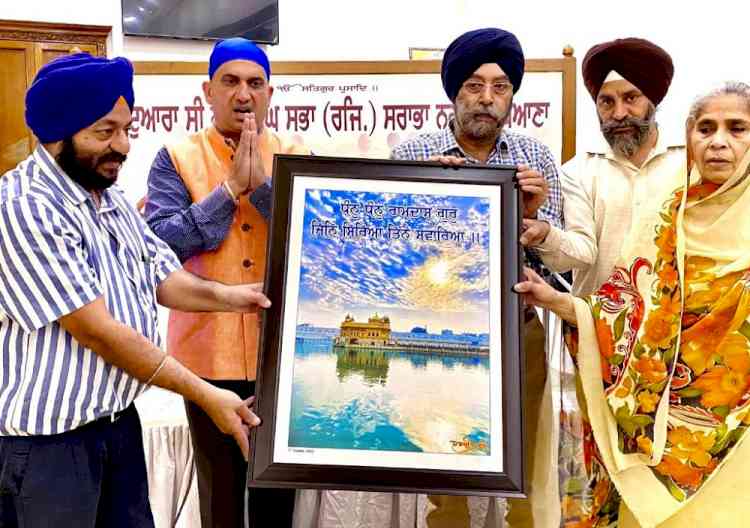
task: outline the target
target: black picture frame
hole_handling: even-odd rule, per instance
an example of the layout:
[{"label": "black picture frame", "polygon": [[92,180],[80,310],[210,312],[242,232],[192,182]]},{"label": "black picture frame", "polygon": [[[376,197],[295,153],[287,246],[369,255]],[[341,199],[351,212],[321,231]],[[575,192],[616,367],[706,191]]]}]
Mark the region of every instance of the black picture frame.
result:
[{"label": "black picture frame", "polygon": [[[523,329],[522,300],[511,290],[521,275],[522,251],[519,241],[522,211],[522,200],[515,181],[516,168],[511,166],[464,165],[448,167],[435,162],[357,159],[293,155],[276,155],[274,162],[272,216],[269,227],[265,290],[273,305],[264,312],[262,337],[259,355],[255,408],[263,423],[251,431],[251,454],[248,471],[248,487],[310,488],[514,497],[525,497],[527,481],[524,473],[525,439],[523,412]],[[275,431],[278,424],[277,405],[284,316],[292,195],[298,176],[380,181],[466,184],[497,187],[500,191],[501,275],[501,303],[502,439],[503,471],[462,471],[369,465],[344,466],[274,462]],[[371,462],[377,462],[378,456],[368,456]]]}]

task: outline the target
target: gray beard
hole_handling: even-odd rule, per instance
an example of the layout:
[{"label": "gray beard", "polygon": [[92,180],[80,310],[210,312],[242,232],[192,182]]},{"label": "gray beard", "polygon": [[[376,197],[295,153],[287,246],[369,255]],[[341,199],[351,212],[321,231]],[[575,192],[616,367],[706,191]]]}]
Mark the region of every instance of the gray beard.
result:
[{"label": "gray beard", "polygon": [[[621,120],[611,120],[604,122],[600,121],[600,127],[603,135],[610,146],[615,153],[626,158],[631,158],[648,139],[650,131],[655,124],[655,108],[651,105],[648,113],[643,120],[629,116]],[[633,127],[635,130],[635,134],[616,134],[613,130],[625,126]]]},{"label": "gray beard", "polygon": [[475,109],[469,111],[463,108],[460,110],[456,108],[455,116],[456,122],[462,133],[474,140],[481,141],[495,139],[499,133],[512,108],[512,103],[510,103],[508,111],[503,116],[498,116],[494,110],[490,108],[482,108],[484,112],[488,113],[497,119],[497,123],[493,124],[489,122],[474,120],[473,115],[478,111]]},{"label": "gray beard", "polygon": [[477,122],[469,119],[468,122],[461,125],[461,130],[469,137],[475,140],[488,140],[497,136],[499,127],[486,122]]}]

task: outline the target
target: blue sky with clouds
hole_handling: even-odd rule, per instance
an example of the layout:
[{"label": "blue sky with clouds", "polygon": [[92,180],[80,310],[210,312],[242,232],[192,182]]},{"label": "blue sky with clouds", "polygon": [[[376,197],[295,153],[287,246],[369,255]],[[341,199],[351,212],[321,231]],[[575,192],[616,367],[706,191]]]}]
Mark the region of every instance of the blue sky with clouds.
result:
[{"label": "blue sky with clouds", "polygon": [[[306,191],[303,230],[298,323],[308,323],[320,326],[337,327],[346,314],[351,313],[357,320],[364,320],[375,312],[390,317],[393,330],[408,330],[415,326],[427,326],[430,332],[448,328],[458,332],[488,332],[489,276],[489,199],[473,197],[344,191],[315,189]],[[383,228],[381,238],[366,237],[360,240],[340,240],[341,226],[345,223]],[[465,233],[465,241],[417,240],[414,230],[443,230]],[[341,203],[351,203],[384,205],[383,218],[373,217],[361,210],[347,218],[342,212]],[[314,220],[339,225],[338,236],[327,238],[313,233]],[[401,211],[387,211],[388,206],[423,207],[431,209],[417,218],[410,218]],[[386,238],[387,226],[411,229],[408,240]],[[437,218],[437,208],[457,209],[455,222]]]}]

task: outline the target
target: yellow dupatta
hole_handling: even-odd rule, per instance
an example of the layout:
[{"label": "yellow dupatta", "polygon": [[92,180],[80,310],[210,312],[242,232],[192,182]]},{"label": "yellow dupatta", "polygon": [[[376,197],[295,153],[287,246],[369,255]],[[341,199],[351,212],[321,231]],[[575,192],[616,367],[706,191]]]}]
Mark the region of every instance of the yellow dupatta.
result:
[{"label": "yellow dupatta", "polygon": [[[618,526],[673,527],[699,523],[705,526],[740,526],[745,524],[743,507],[750,484],[750,443],[743,441],[750,416],[750,275],[746,274],[750,266],[750,155],[748,151],[732,178],[722,185],[700,184],[688,187],[686,170],[663,183],[665,191],[649,205],[647,215],[637,221],[624,245],[621,260],[609,281],[590,298],[574,300],[578,324],[578,363],[584,397],[600,460],[624,502]],[[695,169],[689,181],[701,181]]]}]

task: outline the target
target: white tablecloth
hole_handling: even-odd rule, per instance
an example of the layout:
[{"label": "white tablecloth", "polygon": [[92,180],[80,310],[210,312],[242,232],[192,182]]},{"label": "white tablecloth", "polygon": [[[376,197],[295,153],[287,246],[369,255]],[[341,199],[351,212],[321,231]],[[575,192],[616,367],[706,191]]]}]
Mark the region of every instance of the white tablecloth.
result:
[{"label": "white tablecloth", "polygon": [[[318,490],[300,490],[297,495],[294,523],[294,528],[426,528],[426,516],[433,507],[425,495]],[[500,499],[492,499],[480,497],[469,497],[468,502],[472,528],[503,528],[504,501]]]},{"label": "white tablecloth", "polygon": [[[200,517],[197,480],[191,441],[182,398],[175,394],[156,388],[152,388],[135,401],[143,427],[144,449],[148,474],[150,500],[156,528],[200,528]],[[300,490],[297,495],[293,528],[426,528],[425,517],[432,507],[425,495],[317,490]],[[501,500],[470,497],[471,528],[501,528],[504,506]]]},{"label": "white tablecloth", "polygon": [[194,465],[193,451],[182,398],[175,394],[153,387],[135,401],[142,422],[144,447],[148,476],[150,501],[156,528],[200,528],[200,516],[197,480]]}]

